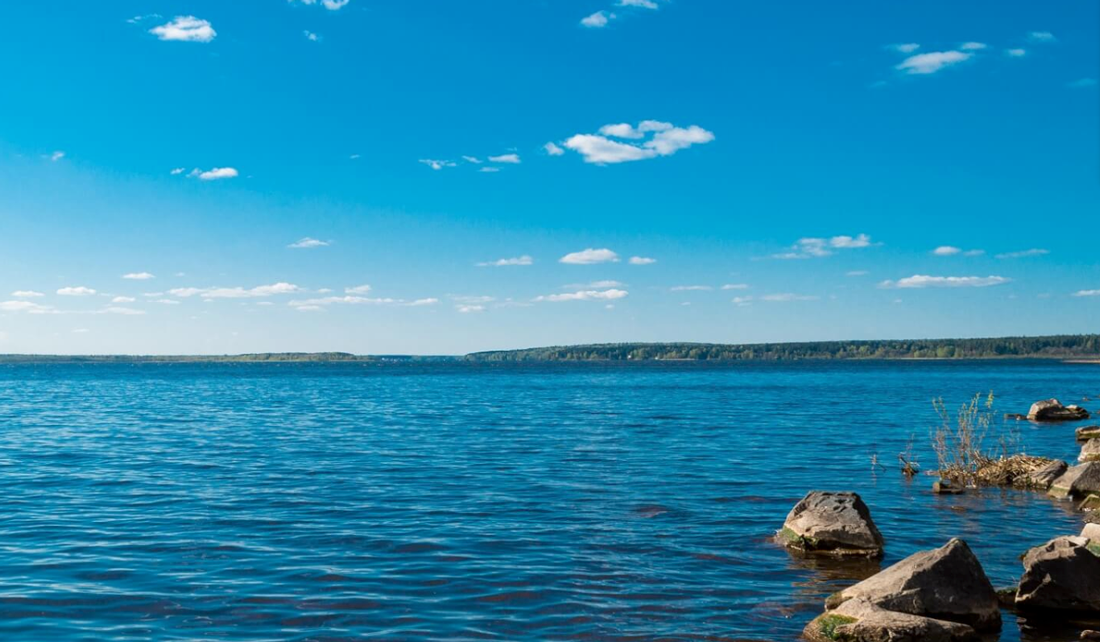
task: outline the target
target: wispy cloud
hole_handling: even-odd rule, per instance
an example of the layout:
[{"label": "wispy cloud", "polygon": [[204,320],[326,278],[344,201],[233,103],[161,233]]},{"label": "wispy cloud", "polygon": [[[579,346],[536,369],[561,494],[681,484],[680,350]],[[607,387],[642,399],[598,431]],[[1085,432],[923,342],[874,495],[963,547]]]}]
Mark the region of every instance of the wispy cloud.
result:
[{"label": "wispy cloud", "polygon": [[239,175],[238,170],[232,167],[216,167],[209,170],[202,170],[198,168],[193,169],[188,175],[189,177],[196,178],[203,181],[209,181],[234,178]]},{"label": "wispy cloud", "polygon": [[134,272],[122,275],[122,279],[133,280],[150,280],[155,278],[155,276],[148,272]]},{"label": "wispy cloud", "polygon": [[629,260],[630,265],[648,265],[655,264],[658,260],[654,258],[637,256],[632,256]]},{"label": "wispy cloud", "polygon": [[1000,259],[1012,259],[1023,258],[1047,255],[1049,251],[1045,249],[1035,248],[1025,250],[1003,253],[995,255],[995,258]]},{"label": "wispy cloud", "polygon": [[95,289],[94,289],[83,286],[70,286],[61,288],[56,291],[56,294],[63,296],[89,296],[97,294]]},{"label": "wispy cloud", "polygon": [[881,282],[879,287],[886,288],[910,289],[933,288],[987,287],[1008,283],[1012,280],[1001,276],[980,277],[976,276],[943,276],[916,275],[893,281],[889,280]]},{"label": "wispy cloud", "polygon": [[338,10],[348,5],[351,0],[287,0],[292,3],[297,2],[301,4],[309,6],[320,5],[326,9],[332,11]]},{"label": "wispy cloud", "polygon": [[1029,42],[1038,43],[1051,43],[1056,41],[1058,39],[1049,31],[1033,31],[1028,34],[1027,39]]},{"label": "wispy cloud", "polygon": [[585,162],[595,164],[613,164],[651,159],[663,156],[669,156],[694,145],[711,143],[715,138],[714,134],[696,125],[683,128],[659,121],[647,120],[635,127],[625,123],[606,125],[600,128],[599,134],[576,134],[563,143],[564,147],[581,154]]},{"label": "wispy cloud", "polygon": [[760,300],[768,302],[790,302],[813,301],[819,300],[821,297],[814,295],[805,295],[790,293],[779,293],[775,294],[769,294],[760,297]]},{"label": "wispy cloud", "polygon": [[958,254],[962,252],[961,248],[956,247],[952,246],[940,246],[932,251],[932,254],[939,256],[952,256]]},{"label": "wispy cloud", "polygon": [[310,237],[303,237],[297,241],[288,245],[287,247],[293,249],[311,249],[330,246],[332,241],[321,240]]},{"label": "wispy cloud", "polygon": [[671,292],[700,291],[709,291],[713,290],[713,286],[701,285],[681,285],[669,288]]},{"label": "wispy cloud", "polygon": [[635,7],[655,10],[660,6],[652,0],[619,0],[616,6],[625,7]]},{"label": "wispy cloud", "polygon": [[559,156],[564,155],[565,152],[560,146],[553,142],[548,142],[543,148],[548,155],[553,156]]},{"label": "wispy cloud", "polygon": [[322,38],[318,34],[308,30],[304,30],[303,34],[306,39],[312,42],[320,42]]},{"label": "wispy cloud", "polygon": [[792,251],[772,255],[772,258],[785,260],[819,258],[830,256],[837,250],[858,249],[870,247],[872,243],[870,235],[864,234],[853,236],[842,235],[829,238],[806,237],[801,239],[792,247]]},{"label": "wispy cloud", "polygon": [[11,301],[4,301],[0,302],[0,312],[18,312],[34,314],[43,314],[51,312],[51,307],[24,300],[13,300]]},{"label": "wispy cloud", "polygon": [[521,160],[519,155],[515,153],[509,153],[501,155],[488,157],[490,162],[506,164],[520,164]]},{"label": "wispy cloud", "polygon": [[1005,51],[1005,54],[1010,57],[1021,58],[1019,57],[1024,57],[1027,55],[1027,51],[1022,48],[1013,48]]},{"label": "wispy cloud", "polygon": [[207,43],[213,41],[217,34],[209,21],[190,16],[177,16],[171,21],[163,25],[154,27],[148,31],[163,41],[174,41]]},{"label": "wispy cloud", "polygon": [[466,314],[473,313],[479,313],[485,311],[485,306],[478,304],[456,304],[455,308],[457,312]]},{"label": "wispy cloud", "polygon": [[1077,297],[1093,297],[1100,296],[1100,289],[1094,289],[1090,290],[1080,290],[1072,294],[1072,296]]},{"label": "wispy cloud", "polygon": [[445,160],[425,159],[421,159],[417,162],[424,164],[437,171],[442,169],[457,166],[453,161]]},{"label": "wispy cloud", "polygon": [[583,27],[590,28],[602,28],[607,26],[609,22],[617,17],[616,14],[601,10],[587,16],[581,19],[580,23]]},{"label": "wispy cloud", "polygon": [[742,283],[738,283],[736,284],[725,284],[720,288],[725,291],[734,290],[744,290],[749,289],[750,285]]},{"label": "wispy cloud", "polygon": [[476,264],[479,267],[495,267],[518,266],[528,266],[533,264],[533,258],[527,254],[522,256],[507,258],[502,258],[494,261],[480,262]]},{"label": "wispy cloud", "polygon": [[563,286],[563,289],[582,290],[618,288],[624,287],[624,284],[615,280],[600,280],[584,284],[571,284]]},{"label": "wispy cloud", "polygon": [[48,157],[50,161],[55,162],[62,160],[65,156],[65,152],[61,151],[53,151]]},{"label": "wispy cloud", "polygon": [[906,54],[910,54],[918,50],[921,46],[917,43],[903,43],[899,44],[895,44],[887,46],[887,49],[900,53]]},{"label": "wispy cloud", "polygon": [[855,270],[846,272],[846,276],[851,277],[857,277],[869,275],[869,271],[865,270]]},{"label": "wispy cloud", "polygon": [[265,297],[279,295],[299,293],[302,289],[292,283],[280,282],[269,285],[263,285],[248,289],[240,287],[223,288],[225,287],[201,288],[190,287],[172,289],[167,292],[175,297],[186,298],[197,296],[209,299],[231,299]]},{"label": "wispy cloud", "polygon": [[372,287],[368,284],[363,284],[361,285],[348,287],[344,290],[346,294],[353,295],[361,295],[366,294],[372,291]]},{"label": "wispy cloud", "polygon": [[615,288],[604,290],[583,290],[567,293],[554,294],[536,297],[535,302],[567,302],[572,301],[615,300],[625,298],[629,293],[624,290]]},{"label": "wispy cloud", "polygon": [[599,249],[589,248],[581,251],[570,253],[562,257],[559,262],[564,264],[585,265],[614,262],[619,262],[621,258],[613,251],[607,248]]},{"label": "wispy cloud", "polygon": [[134,297],[124,296],[117,296],[112,298],[111,302],[116,304],[127,303],[132,303],[136,300]]},{"label": "wispy cloud", "polygon": [[898,70],[911,75],[921,75],[932,74],[948,67],[956,65],[970,59],[973,54],[955,50],[950,51],[932,52],[914,55],[906,59],[895,67]]},{"label": "wispy cloud", "polygon": [[988,45],[984,43],[972,41],[963,43],[959,46],[959,50],[970,51],[979,51],[987,49]]},{"label": "wispy cloud", "polygon": [[11,293],[11,296],[18,298],[34,298],[41,297],[45,296],[44,293],[36,291],[30,290],[18,290]]}]

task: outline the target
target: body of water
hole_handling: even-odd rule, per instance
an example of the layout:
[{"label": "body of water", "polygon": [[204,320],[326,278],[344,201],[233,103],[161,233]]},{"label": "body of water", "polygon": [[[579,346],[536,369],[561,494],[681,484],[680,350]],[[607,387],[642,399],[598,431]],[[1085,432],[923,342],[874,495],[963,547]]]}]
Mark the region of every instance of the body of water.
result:
[{"label": "body of water", "polygon": [[[1073,426],[1001,422],[1002,411],[1026,412],[1032,400],[1054,396],[1069,404],[1100,397],[1100,366],[990,361],[745,364],[719,365],[689,363],[490,365],[453,364],[25,365],[0,367],[0,635],[2,640],[296,640],[793,640],[834,591],[878,570],[879,564],[803,560],[774,545],[771,537],[793,505],[810,489],[861,492],[888,544],[885,565],[958,536],[969,542],[996,586],[1010,585],[1021,575],[1020,553],[1055,536],[1080,532],[1082,521],[1069,505],[1032,493],[996,489],[945,498],[930,494],[931,477],[904,480],[895,457],[910,446],[924,468],[935,466],[928,434],[937,421],[930,400],[942,396],[952,409],[977,392],[997,394],[995,429],[1017,438],[1030,454],[1076,459]],[[1018,624],[1009,616],[1001,640],[1021,640]],[[873,454],[887,469],[872,469]]]}]

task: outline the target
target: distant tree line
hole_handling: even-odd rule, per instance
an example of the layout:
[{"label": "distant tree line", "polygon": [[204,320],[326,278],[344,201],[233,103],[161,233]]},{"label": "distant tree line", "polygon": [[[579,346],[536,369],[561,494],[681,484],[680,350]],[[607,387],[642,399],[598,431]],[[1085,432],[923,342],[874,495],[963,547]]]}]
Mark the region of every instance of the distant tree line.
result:
[{"label": "distant tree line", "polygon": [[634,343],[564,346],[474,353],[466,356],[468,360],[493,362],[500,361],[644,361],[648,360],[771,361],[809,359],[960,359],[995,358],[1100,358],[1100,335],[1061,335],[1040,337],[1014,337],[979,339],[951,339],[811,342],[748,344],[654,343]]}]

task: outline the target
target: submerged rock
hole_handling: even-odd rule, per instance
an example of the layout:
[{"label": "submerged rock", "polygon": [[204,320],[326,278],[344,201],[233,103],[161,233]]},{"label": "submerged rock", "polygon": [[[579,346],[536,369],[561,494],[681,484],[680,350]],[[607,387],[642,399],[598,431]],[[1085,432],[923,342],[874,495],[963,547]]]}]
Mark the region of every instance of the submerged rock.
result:
[{"label": "submerged rock", "polygon": [[883,554],[884,539],[871,518],[869,510],[858,494],[849,492],[833,492],[813,491],[800,501],[787,516],[783,527],[777,534],[779,540],[787,547],[814,553],[876,557]]},{"label": "submerged rock", "polygon": [[1070,468],[1053,482],[1049,491],[1050,495],[1061,498],[1070,497],[1079,498],[1091,493],[1100,493],[1100,462],[1087,462]]},{"label": "submerged rock", "polygon": [[1016,606],[1022,609],[1072,611],[1077,612],[1100,612],[1100,547],[1091,545],[1095,550],[1090,549],[1090,540],[1083,537],[1058,537],[1044,545],[1033,548],[1026,553],[1023,559],[1024,569],[1016,599]]},{"label": "submerged rock", "polygon": [[1027,418],[1033,421],[1074,421],[1088,419],[1089,415],[1088,411],[1076,405],[1064,406],[1055,398],[1036,402],[1031,406]]},{"label": "submerged rock", "polygon": [[1086,441],[1081,450],[1078,460],[1081,462],[1096,461],[1100,461],[1100,439],[1093,439]]},{"label": "submerged rock", "polygon": [[1084,441],[1100,438],[1100,426],[1087,426],[1085,427],[1077,428],[1075,432],[1077,440]]},{"label": "submerged rock", "polygon": [[998,598],[980,563],[963,540],[953,539],[938,549],[917,553],[871,577],[830,597],[825,604],[827,609],[837,609],[844,603],[853,599],[862,599],[887,610],[962,623],[981,631],[999,629],[1001,625]]},{"label": "submerged rock", "polygon": [[854,642],[965,642],[978,639],[973,628],[964,624],[904,613],[890,611],[879,607],[864,599],[851,599],[833,611],[827,612],[816,618],[804,629],[803,636],[811,642],[832,642],[838,640]]},{"label": "submerged rock", "polygon": [[1055,460],[1030,474],[1026,478],[1026,486],[1037,489],[1044,490],[1049,490],[1053,482],[1064,474],[1068,468],[1068,464],[1064,461],[1060,460]]},{"label": "submerged rock", "polygon": [[945,480],[939,480],[935,482],[934,481],[932,490],[934,494],[960,494],[964,492],[964,488],[954,485],[950,482]]}]

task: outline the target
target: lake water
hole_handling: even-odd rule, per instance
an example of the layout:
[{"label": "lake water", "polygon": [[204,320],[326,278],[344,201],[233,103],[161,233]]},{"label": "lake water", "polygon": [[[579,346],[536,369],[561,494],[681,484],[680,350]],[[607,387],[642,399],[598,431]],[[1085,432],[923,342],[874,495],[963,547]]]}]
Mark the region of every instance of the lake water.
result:
[{"label": "lake water", "polygon": [[[1024,549],[1082,528],[1081,515],[1039,494],[993,490],[956,497],[933,497],[928,476],[908,482],[899,474],[895,456],[911,442],[922,465],[933,467],[928,430],[937,422],[930,400],[941,395],[954,408],[974,393],[995,391],[997,411],[1025,411],[1033,400],[1055,396],[1068,403],[1100,397],[1100,366],[1036,362],[874,362],[706,365],[695,363],[487,365],[442,364],[64,365],[0,367],[0,634],[2,640],[792,640],[821,609],[825,596],[878,569],[878,564],[844,564],[795,558],[770,540],[792,506],[811,488],[861,492],[888,544],[886,564],[959,535],[971,545],[996,586],[1015,583]],[[1029,453],[1075,459],[1074,427],[1023,425],[1019,436]],[[1001,640],[1022,639],[1016,621],[1008,617]],[[872,470],[876,452],[887,470]]]}]

